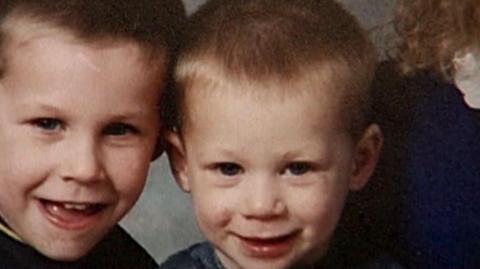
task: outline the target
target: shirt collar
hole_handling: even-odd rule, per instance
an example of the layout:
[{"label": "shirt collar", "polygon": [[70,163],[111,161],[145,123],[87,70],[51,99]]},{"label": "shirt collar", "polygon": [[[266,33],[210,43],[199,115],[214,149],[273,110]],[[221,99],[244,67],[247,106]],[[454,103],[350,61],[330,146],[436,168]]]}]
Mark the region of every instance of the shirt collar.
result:
[{"label": "shirt collar", "polygon": [[3,219],[0,218],[0,232],[1,232],[14,239],[20,242],[23,242],[21,238],[12,230],[10,229]]}]

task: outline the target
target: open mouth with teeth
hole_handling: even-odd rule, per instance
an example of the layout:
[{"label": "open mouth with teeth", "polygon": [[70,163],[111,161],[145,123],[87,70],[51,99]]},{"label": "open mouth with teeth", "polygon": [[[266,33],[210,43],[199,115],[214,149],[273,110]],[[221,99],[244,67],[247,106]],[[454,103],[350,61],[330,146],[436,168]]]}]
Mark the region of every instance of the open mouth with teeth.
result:
[{"label": "open mouth with teeth", "polygon": [[249,255],[261,258],[274,258],[283,255],[289,251],[293,244],[299,232],[297,231],[286,235],[268,238],[246,237],[240,237],[244,249]]},{"label": "open mouth with teeth", "polygon": [[48,219],[56,225],[65,228],[80,228],[85,226],[104,210],[106,208],[106,204],[98,203],[86,203],[66,202],[50,201],[52,200],[41,199],[40,202],[44,212],[46,213]]}]

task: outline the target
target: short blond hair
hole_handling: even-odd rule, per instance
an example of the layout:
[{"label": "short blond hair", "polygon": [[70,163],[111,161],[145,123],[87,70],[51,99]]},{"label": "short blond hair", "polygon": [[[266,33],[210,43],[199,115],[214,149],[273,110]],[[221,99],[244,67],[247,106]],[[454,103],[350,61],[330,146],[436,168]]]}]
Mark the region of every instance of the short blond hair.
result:
[{"label": "short blond hair", "polygon": [[267,81],[290,82],[302,77],[308,72],[315,72],[328,66],[334,69],[332,80],[336,86],[348,89],[348,94],[353,97],[345,100],[350,114],[349,119],[355,125],[354,130],[360,129],[366,125],[369,103],[369,89],[375,66],[375,52],[367,36],[353,16],[333,0],[246,0],[242,1],[230,0],[211,0],[200,8],[190,19],[184,46],[181,46],[175,73],[176,90],[169,102],[173,106],[170,115],[173,120],[172,124],[181,129],[182,125],[183,101],[185,92],[189,87],[201,74],[200,69],[215,65],[228,80],[249,81],[260,83]]},{"label": "short blond hair", "polygon": [[14,34],[16,27],[15,22],[29,22],[38,23],[57,28],[67,31],[80,40],[85,41],[96,41],[111,40],[132,42],[140,46],[143,52],[155,61],[165,62],[169,57],[164,57],[175,54],[186,18],[185,11],[181,0],[103,0],[99,1],[85,0],[63,0],[59,1],[45,0],[0,0],[0,78],[8,69],[8,55],[4,54],[10,36]]}]

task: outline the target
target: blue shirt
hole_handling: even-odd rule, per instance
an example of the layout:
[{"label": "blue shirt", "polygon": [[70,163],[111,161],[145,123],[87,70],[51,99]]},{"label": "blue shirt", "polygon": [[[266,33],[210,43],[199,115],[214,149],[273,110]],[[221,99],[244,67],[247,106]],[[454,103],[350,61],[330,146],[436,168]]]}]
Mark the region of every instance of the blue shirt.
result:
[{"label": "blue shirt", "polygon": [[375,240],[389,245],[398,255],[399,260],[413,268],[462,269],[480,268],[480,112],[470,108],[464,103],[461,93],[456,87],[430,74],[421,74],[414,78],[397,81],[389,74],[379,74],[376,87],[377,95],[377,114],[385,136],[385,144],[377,172],[371,183],[370,196],[379,195],[380,199],[374,199],[366,210],[372,212],[371,219],[381,219],[384,227],[377,222],[375,226],[384,229]]},{"label": "blue shirt", "polygon": [[[168,258],[164,263],[160,265],[159,269],[225,269],[215,254],[213,247],[207,242],[195,244],[190,247],[175,254]],[[401,269],[403,268],[386,257],[382,257],[364,265],[360,265],[347,268],[366,269]],[[346,267],[339,267],[335,265],[335,260],[340,257],[333,258],[329,256],[329,260],[323,268],[328,268],[333,269],[344,268]],[[307,267],[305,268],[292,268],[295,269],[309,269],[314,267]],[[322,268],[315,267],[315,269],[320,269]]]}]

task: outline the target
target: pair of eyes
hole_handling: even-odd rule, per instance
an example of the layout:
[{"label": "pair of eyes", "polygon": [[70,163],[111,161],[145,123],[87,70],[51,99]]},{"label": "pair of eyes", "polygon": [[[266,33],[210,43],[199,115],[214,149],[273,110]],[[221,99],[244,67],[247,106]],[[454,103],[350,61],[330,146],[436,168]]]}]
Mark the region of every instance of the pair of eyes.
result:
[{"label": "pair of eyes", "polygon": [[[119,136],[130,134],[135,134],[139,132],[138,129],[133,126],[132,125],[120,122],[113,122],[107,125],[102,129],[102,134],[106,135]],[[60,119],[52,118],[39,118],[31,121],[31,124],[38,128],[48,132],[54,132],[63,129],[65,124]]]},{"label": "pair of eyes", "polygon": [[[291,175],[299,176],[307,173],[313,169],[312,165],[306,162],[291,162],[284,167],[281,171],[281,174],[285,174],[287,173]],[[243,167],[236,163],[224,162],[226,163],[219,163],[215,165],[215,168],[222,174],[226,176],[235,176],[243,172]]]}]

